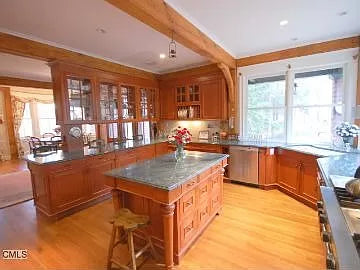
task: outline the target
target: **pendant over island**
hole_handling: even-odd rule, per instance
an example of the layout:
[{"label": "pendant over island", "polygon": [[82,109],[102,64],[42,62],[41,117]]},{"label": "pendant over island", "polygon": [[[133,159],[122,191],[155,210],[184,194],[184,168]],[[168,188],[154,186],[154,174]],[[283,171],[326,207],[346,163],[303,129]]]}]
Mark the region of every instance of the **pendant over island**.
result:
[{"label": "pendant over island", "polygon": [[[228,154],[207,153],[192,151],[186,151],[186,157],[181,161],[177,163],[173,153],[160,156],[156,158],[132,164],[124,168],[114,169],[105,173],[107,177],[107,185],[111,186],[115,211],[125,207],[136,213],[149,215],[151,223],[149,230],[154,244],[157,248],[163,251],[166,269],[171,269],[175,263],[179,264],[181,258],[216,215],[220,212],[223,202],[223,176],[224,168],[227,164]],[[141,231],[136,235],[141,238]]]}]

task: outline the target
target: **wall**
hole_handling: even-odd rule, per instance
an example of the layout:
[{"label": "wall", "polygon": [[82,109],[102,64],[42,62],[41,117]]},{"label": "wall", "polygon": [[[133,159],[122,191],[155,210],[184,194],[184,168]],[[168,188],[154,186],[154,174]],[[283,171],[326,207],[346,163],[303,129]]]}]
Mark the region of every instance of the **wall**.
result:
[{"label": "wall", "polygon": [[4,123],[0,124],[0,160],[9,160],[11,159],[11,155],[9,141],[7,126],[7,120],[5,114],[5,104],[4,95],[3,91],[0,91],[0,120],[1,118],[3,122]]},{"label": "wall", "polygon": [[160,134],[164,134],[166,136],[175,128],[179,126],[189,129],[193,136],[193,139],[197,139],[199,134],[199,131],[209,130],[209,135],[211,139],[211,137],[212,133],[224,131],[228,131],[228,121],[213,120],[205,121],[184,121],[168,120],[164,120],[160,122],[159,123],[159,128]]}]

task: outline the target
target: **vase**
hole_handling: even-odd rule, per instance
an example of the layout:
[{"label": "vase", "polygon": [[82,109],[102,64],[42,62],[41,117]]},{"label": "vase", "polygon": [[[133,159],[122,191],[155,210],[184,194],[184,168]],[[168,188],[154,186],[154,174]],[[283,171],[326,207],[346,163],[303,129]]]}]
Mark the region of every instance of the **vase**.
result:
[{"label": "vase", "polygon": [[184,159],[185,157],[184,145],[180,144],[178,145],[177,146],[175,152],[175,157],[176,161],[180,161]]},{"label": "vase", "polygon": [[343,142],[345,147],[345,149],[350,149],[353,142],[353,137],[348,136],[346,137],[342,137]]}]

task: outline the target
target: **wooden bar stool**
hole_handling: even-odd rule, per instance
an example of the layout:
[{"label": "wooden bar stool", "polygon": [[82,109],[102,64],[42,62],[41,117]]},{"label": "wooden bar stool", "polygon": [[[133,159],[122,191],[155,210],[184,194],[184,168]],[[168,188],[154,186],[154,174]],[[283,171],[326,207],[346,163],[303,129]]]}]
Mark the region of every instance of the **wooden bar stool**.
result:
[{"label": "wooden bar stool", "polygon": [[[107,264],[107,269],[109,270],[112,268],[112,264],[114,264],[122,269],[132,270],[136,270],[136,259],[149,249],[151,253],[155,260],[159,259],[152,243],[150,235],[146,231],[145,235],[146,245],[136,252],[134,246],[133,232],[137,229],[149,225],[150,221],[148,216],[143,215],[139,215],[132,213],[129,209],[125,208],[121,208],[116,214],[114,218],[111,222],[113,226],[110,242],[109,249]],[[128,265],[124,265],[120,263],[120,262],[113,258],[113,251],[116,246],[121,243],[123,244],[127,242],[128,243],[128,247],[130,254],[131,259]],[[118,233],[118,239],[116,242],[117,235]]]}]

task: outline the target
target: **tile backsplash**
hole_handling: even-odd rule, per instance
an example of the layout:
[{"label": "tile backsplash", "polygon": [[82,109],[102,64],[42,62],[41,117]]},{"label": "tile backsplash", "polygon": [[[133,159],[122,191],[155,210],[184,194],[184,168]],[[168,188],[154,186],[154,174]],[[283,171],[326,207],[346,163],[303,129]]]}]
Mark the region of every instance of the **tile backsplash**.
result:
[{"label": "tile backsplash", "polygon": [[164,120],[159,122],[159,136],[163,135],[167,136],[173,129],[179,126],[189,129],[193,136],[193,138],[198,138],[200,130],[201,131],[209,130],[209,136],[211,139],[211,135],[216,132],[227,131],[228,131],[228,121],[212,120],[204,121],[198,120],[190,121],[188,120],[184,121],[178,120],[180,121],[170,120]]}]

